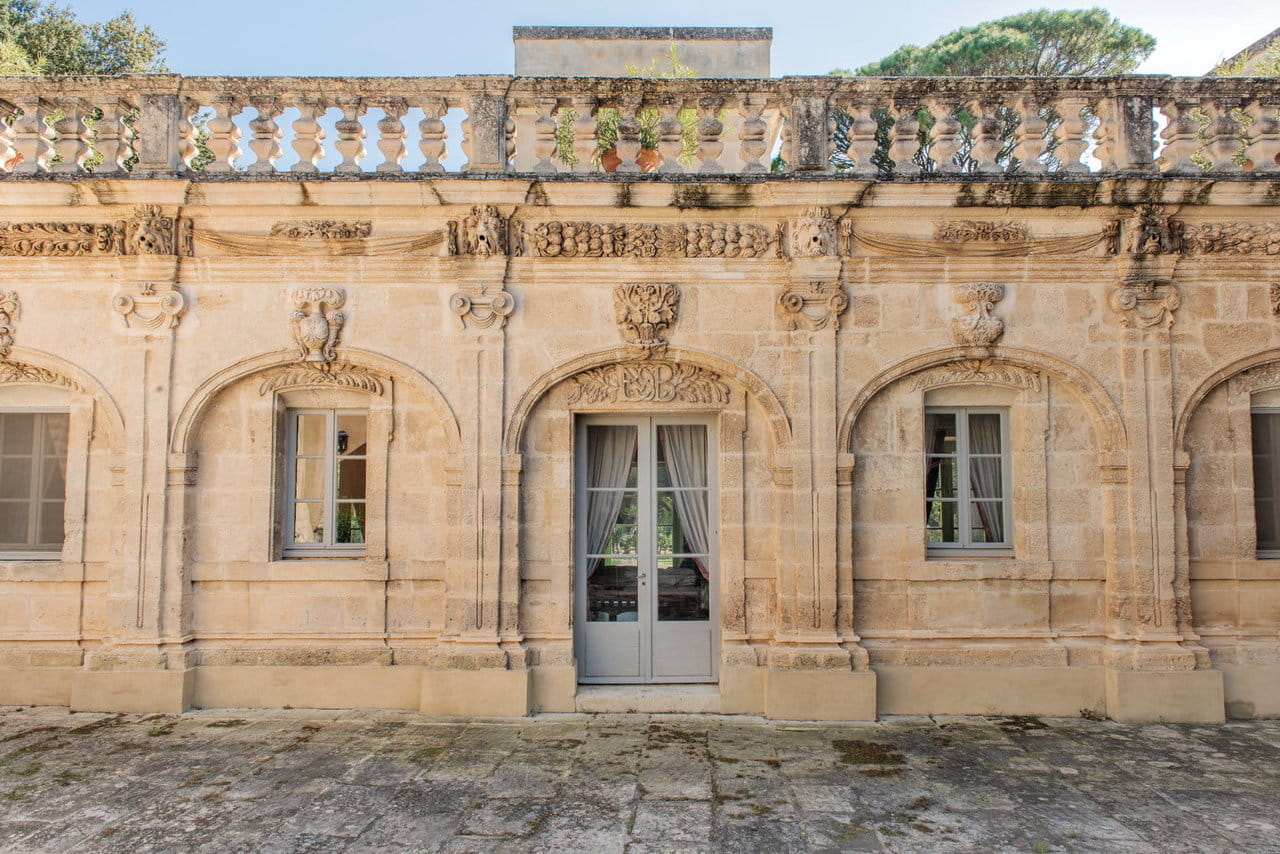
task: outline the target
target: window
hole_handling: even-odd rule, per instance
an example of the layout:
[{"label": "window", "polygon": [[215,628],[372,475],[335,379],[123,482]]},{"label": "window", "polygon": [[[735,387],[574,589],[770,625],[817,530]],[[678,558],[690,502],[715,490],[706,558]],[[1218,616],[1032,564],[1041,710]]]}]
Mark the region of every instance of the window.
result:
[{"label": "window", "polygon": [[929,408],[925,414],[926,494],[926,542],[929,549],[963,549],[1007,552],[1012,545],[1009,527],[1009,463],[1006,410],[966,408]]},{"label": "window", "polygon": [[1280,558],[1280,409],[1254,409],[1251,414],[1254,490],[1254,503],[1258,557]]},{"label": "window", "polygon": [[0,412],[0,551],[11,554],[34,553],[42,557],[61,551],[64,539],[64,513],[69,416],[65,413],[43,412]]},{"label": "window", "polygon": [[287,412],[288,436],[287,494],[284,545],[285,554],[294,556],[319,552],[363,552],[366,527],[367,413],[339,410],[291,410]]}]

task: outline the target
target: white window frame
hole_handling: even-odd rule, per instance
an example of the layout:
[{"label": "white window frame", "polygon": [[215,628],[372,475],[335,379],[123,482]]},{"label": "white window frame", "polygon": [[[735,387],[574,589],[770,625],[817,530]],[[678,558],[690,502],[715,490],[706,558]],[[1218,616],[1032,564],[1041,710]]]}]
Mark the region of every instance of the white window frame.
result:
[{"label": "white window frame", "polygon": [[[1257,493],[1256,468],[1254,468],[1252,505],[1255,523],[1255,540],[1256,558],[1262,560],[1271,560],[1280,559],[1280,549],[1265,549],[1257,546]],[[1253,414],[1270,415],[1280,417],[1280,406],[1255,405],[1250,407],[1249,414],[1250,438],[1249,454],[1252,468],[1256,459],[1253,449]],[[1280,454],[1273,458],[1273,467],[1280,467]],[[1275,500],[1280,505],[1280,495]]]},{"label": "white window frame", "polygon": [[[72,499],[70,492],[70,454],[72,443],[73,418],[68,409],[53,407],[6,407],[0,410],[0,414],[11,415],[62,415],[67,417],[67,446],[63,472],[63,539],[55,547],[43,548],[0,549],[0,560],[24,560],[57,561],[62,560],[67,541],[68,528],[66,523],[67,511]],[[30,489],[42,482],[44,454],[40,453],[32,459],[32,475]],[[36,504],[39,512],[44,512],[37,506],[43,503],[42,499],[28,495],[28,505]],[[38,433],[37,441],[42,447],[44,434]],[[29,521],[29,531],[32,525],[38,526],[39,516],[33,521]]]},{"label": "white window frame", "polygon": [[[955,457],[957,470],[957,523],[961,540],[956,543],[928,542],[928,514],[926,510],[923,532],[928,556],[954,556],[958,552],[971,556],[1011,557],[1014,549],[1012,494],[1012,462],[1009,409],[1004,407],[980,406],[926,406],[924,410],[926,426],[930,415],[952,414],[956,416],[956,451],[953,455],[931,453],[927,433],[924,438],[922,475],[927,478],[930,457]],[[970,468],[969,435],[969,416],[994,413],[1000,420],[1001,496],[999,500],[1003,525],[1004,541],[999,543],[973,543],[971,517],[973,500],[968,472]],[[927,495],[923,497],[927,505],[932,497]]]},{"label": "white window frame", "polygon": [[[349,557],[365,555],[369,537],[368,532],[369,507],[370,413],[368,409],[339,408],[290,408],[285,410],[287,438],[286,443],[283,513],[283,557],[301,557],[334,556]],[[333,542],[336,531],[338,453],[336,447],[337,420],[339,416],[358,416],[366,419],[366,452],[363,458],[366,464],[365,505],[365,542],[346,544]],[[325,542],[320,543],[294,543],[296,518],[297,424],[301,415],[324,415],[326,419],[325,462],[325,481],[323,498]]]}]

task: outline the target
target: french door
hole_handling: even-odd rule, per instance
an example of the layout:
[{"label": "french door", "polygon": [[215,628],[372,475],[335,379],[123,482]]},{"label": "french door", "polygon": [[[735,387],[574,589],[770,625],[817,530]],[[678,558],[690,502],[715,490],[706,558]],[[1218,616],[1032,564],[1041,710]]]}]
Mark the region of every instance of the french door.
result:
[{"label": "french door", "polygon": [[599,416],[578,420],[576,490],[576,640],[580,682],[707,682],[716,680],[717,573],[716,569],[717,511],[713,480],[715,452],[711,422],[703,417],[663,416]]}]

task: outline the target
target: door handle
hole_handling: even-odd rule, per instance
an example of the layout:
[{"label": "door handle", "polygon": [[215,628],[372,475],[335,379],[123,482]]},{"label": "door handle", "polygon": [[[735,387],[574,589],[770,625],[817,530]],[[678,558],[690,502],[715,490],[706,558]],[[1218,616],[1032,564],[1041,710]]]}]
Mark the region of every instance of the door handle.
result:
[{"label": "door handle", "polygon": [[641,573],[636,577],[640,580],[643,580],[647,578],[647,576],[645,573]]}]

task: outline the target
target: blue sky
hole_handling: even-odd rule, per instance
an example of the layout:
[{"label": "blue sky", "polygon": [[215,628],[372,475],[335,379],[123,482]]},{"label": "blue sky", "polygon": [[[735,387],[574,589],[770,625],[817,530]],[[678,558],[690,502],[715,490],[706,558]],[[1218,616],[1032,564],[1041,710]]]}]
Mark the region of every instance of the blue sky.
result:
[{"label": "blue sky", "polygon": [[[727,2],[668,0],[606,4],[562,0],[540,3],[498,1],[443,3],[433,0],[372,0],[362,3],[331,3],[297,0],[227,0],[198,4],[159,0],[69,0],[84,20],[102,20],[128,7],[168,42],[168,63],[177,72],[195,75],[320,75],[423,76],[512,72],[512,25],[713,26],[773,26],[773,74],[822,74],[835,67],[853,67],[880,58],[904,43],[923,44],[952,29],[1038,7],[1079,8],[1089,4],[939,0],[890,2],[767,3],[754,0]],[[1158,49],[1140,72],[1197,76],[1280,25],[1273,0],[1118,0],[1103,5],[1123,22],[1143,29],[1159,38]]]}]

